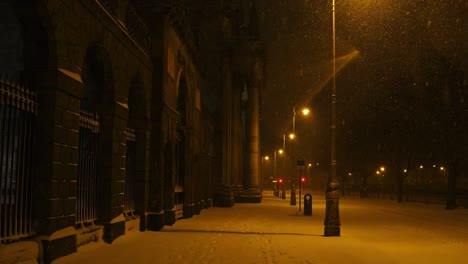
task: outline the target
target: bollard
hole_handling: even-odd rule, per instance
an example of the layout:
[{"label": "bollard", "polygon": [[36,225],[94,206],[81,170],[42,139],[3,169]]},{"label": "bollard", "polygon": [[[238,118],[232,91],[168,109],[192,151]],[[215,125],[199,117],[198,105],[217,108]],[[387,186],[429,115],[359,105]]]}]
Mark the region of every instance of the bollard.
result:
[{"label": "bollard", "polygon": [[312,215],[312,196],[311,194],[308,194],[304,195],[304,215]]},{"label": "bollard", "polygon": [[290,205],[296,205],[296,193],[294,188],[291,189]]}]

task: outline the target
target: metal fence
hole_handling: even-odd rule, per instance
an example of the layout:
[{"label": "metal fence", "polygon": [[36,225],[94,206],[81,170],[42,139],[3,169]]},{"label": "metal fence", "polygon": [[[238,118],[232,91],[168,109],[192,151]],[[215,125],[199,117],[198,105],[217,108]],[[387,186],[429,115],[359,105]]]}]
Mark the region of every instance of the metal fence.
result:
[{"label": "metal fence", "polygon": [[10,81],[0,76],[0,160],[1,164],[0,177],[0,187],[1,191],[0,198],[1,202],[0,213],[0,239],[1,243],[12,241],[25,237],[31,236],[33,232],[31,225],[32,221],[31,217],[32,201],[32,183],[34,176],[34,145],[35,121],[37,114],[37,103],[36,94],[32,91],[25,88],[21,85]]},{"label": "metal fence", "polygon": [[128,216],[129,215],[133,215],[135,210],[135,185],[136,163],[136,139],[135,130],[127,128],[126,133],[126,151],[125,156],[126,154],[125,184],[124,205],[124,214]]},{"label": "metal fence", "polygon": [[113,14],[117,13],[116,12],[116,1],[114,0],[98,0],[99,3],[108,11]]},{"label": "metal fence", "polygon": [[127,7],[127,9],[125,21],[125,25],[129,34],[140,46],[146,50],[149,50],[150,46],[151,39],[148,27],[138,14],[134,6],[130,4]]},{"label": "metal fence", "polygon": [[96,219],[97,203],[97,197],[96,193],[97,189],[97,173],[98,157],[99,135],[99,120],[97,114],[80,111],[80,118],[79,144],[78,151],[78,173],[77,177],[76,222],[78,224],[90,224]]}]

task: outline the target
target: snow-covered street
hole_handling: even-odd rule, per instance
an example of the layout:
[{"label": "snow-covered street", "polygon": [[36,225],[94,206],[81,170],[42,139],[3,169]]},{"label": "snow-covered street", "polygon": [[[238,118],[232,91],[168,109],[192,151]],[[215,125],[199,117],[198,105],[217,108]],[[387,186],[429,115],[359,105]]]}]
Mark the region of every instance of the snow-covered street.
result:
[{"label": "snow-covered street", "polygon": [[269,190],[265,195],[261,204],[237,204],[232,208],[210,208],[191,218],[177,221],[174,226],[167,226],[160,232],[146,232],[132,231],[119,238],[109,245],[102,242],[96,242],[80,247],[77,253],[57,259],[53,264],[94,263],[255,263],[448,263],[468,263],[468,209],[461,208],[449,211],[445,210],[443,205],[429,205],[418,203],[407,203],[399,204],[393,200],[363,199],[345,196],[340,201],[341,237],[323,237],[323,227],[325,203],[324,195],[313,195],[313,216],[305,216],[298,212],[298,206],[289,206],[289,199],[283,200],[273,196]]}]

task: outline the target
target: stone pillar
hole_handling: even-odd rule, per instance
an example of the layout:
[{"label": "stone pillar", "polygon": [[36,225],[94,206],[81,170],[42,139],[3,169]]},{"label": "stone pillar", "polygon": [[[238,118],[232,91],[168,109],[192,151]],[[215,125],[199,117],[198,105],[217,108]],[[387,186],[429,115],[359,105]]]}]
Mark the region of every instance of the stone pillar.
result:
[{"label": "stone pillar", "polygon": [[231,60],[230,58],[224,58],[223,65],[223,101],[222,118],[223,122],[222,129],[222,178],[221,185],[216,186],[216,191],[214,204],[217,206],[226,207],[230,207],[234,205],[234,196],[232,186],[232,150],[233,146],[232,141],[232,85]]},{"label": "stone pillar", "polygon": [[243,157],[242,152],[243,141],[242,106],[242,89],[244,84],[240,78],[234,81],[234,85],[232,95],[232,137],[233,146],[231,162],[232,166],[232,180],[234,186],[235,200],[240,201],[240,197],[243,192],[243,183],[242,179],[243,173],[243,163],[242,161]]},{"label": "stone pillar", "polygon": [[260,112],[259,103],[259,87],[257,81],[254,81],[250,87],[248,87],[248,110],[247,123],[248,131],[247,129],[248,155],[248,170],[244,188],[244,192],[242,196],[242,201],[255,203],[260,202],[262,198],[260,186],[260,172],[259,168],[260,158],[260,152],[259,116]]},{"label": "stone pillar", "polygon": [[[185,132],[185,146],[184,144],[185,151],[184,164],[185,162],[184,181],[184,193],[183,216],[185,218],[191,218],[194,214],[194,188],[195,186],[193,180],[194,173],[193,172],[194,167],[193,164],[193,154],[192,156],[193,147],[191,143],[191,133]],[[187,105],[188,109],[191,105]],[[186,121],[189,123],[192,121]]]},{"label": "stone pillar", "polygon": [[38,92],[38,100],[39,104],[36,141],[37,147],[37,168],[33,196],[33,209],[34,228],[40,237],[39,241],[42,243],[43,256],[44,262],[50,262],[57,258],[76,252],[76,243],[77,235],[74,228],[76,217],[76,203],[78,144],[79,118],[80,103],[79,98],[82,87],[81,81],[72,78],[62,71],[55,69],[43,69],[45,70],[28,73]]},{"label": "stone pillar", "polygon": [[161,162],[163,181],[163,204],[165,225],[170,225],[174,224],[176,220],[175,199],[175,175],[176,167],[175,144],[176,140],[175,131],[175,126],[177,118],[177,113],[171,108],[164,104],[164,108],[162,122],[164,125],[162,128],[162,134],[163,146]]},{"label": "stone pillar", "polygon": [[152,58],[153,65],[152,88],[151,118],[152,122],[150,143],[151,145],[150,156],[150,175],[148,181],[149,186],[148,189],[148,210],[145,217],[140,217],[140,229],[159,230],[165,225],[165,216],[163,203],[164,197],[164,164],[163,162],[165,146],[163,140],[162,132],[163,114],[161,104],[162,106],[162,74],[163,70],[162,65],[162,59],[159,55]]},{"label": "stone pillar", "polygon": [[128,110],[119,105],[114,102],[110,102],[99,106],[102,108],[97,110],[101,114],[100,119],[101,128],[99,152],[97,174],[98,172],[97,201],[97,224],[104,226],[104,230],[103,241],[110,243],[125,232],[125,219],[123,215],[123,195],[125,187],[125,171],[123,168],[125,165],[125,149],[121,147],[125,142],[125,136],[122,132],[126,130],[126,122]]}]

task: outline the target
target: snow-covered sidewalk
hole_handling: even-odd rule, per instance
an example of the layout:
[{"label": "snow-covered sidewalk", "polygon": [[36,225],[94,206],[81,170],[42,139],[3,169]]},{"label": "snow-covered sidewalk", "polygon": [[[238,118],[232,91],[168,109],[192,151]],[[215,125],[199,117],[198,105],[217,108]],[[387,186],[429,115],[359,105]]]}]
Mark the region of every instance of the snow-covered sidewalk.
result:
[{"label": "snow-covered sidewalk", "polygon": [[109,245],[102,242],[93,243],[80,247],[77,253],[57,259],[53,264],[94,263],[255,263],[411,263],[468,263],[468,209],[445,210],[443,205],[430,205],[411,203],[400,204],[389,200],[365,200],[347,197],[340,199],[341,237],[323,237],[323,227],[325,203],[323,195],[313,195],[313,216],[305,216],[298,212],[298,206],[290,206],[288,201],[273,197],[268,191],[261,204],[237,204],[232,208],[209,208],[193,218],[179,220],[172,226],[167,226],[158,232],[146,232],[132,231],[119,238]]}]

